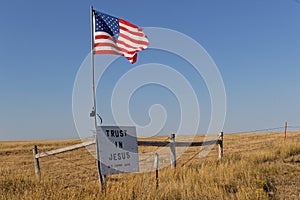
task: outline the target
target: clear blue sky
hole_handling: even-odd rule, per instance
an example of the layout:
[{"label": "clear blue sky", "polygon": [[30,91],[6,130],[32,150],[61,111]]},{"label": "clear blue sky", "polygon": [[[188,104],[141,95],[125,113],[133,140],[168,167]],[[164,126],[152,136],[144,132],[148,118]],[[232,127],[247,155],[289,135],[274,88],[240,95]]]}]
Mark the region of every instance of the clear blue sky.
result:
[{"label": "clear blue sky", "polygon": [[[72,90],[77,71],[90,50],[89,6],[93,5],[96,9],[127,20],[141,27],[162,27],[172,29],[183,33],[191,37],[203,46],[213,59],[218,67],[224,82],[227,98],[227,114],[223,132],[233,132],[282,126],[286,120],[292,125],[300,125],[300,20],[300,2],[293,0],[253,0],[249,1],[233,0],[219,1],[215,0],[181,1],[162,0],[143,1],[131,0],[125,3],[121,0],[109,1],[100,0],[94,1],[72,1],[68,0],[60,1],[56,0],[48,1],[32,0],[28,1],[12,0],[1,2],[0,11],[0,126],[0,140],[47,139],[77,138],[72,112]],[[147,114],[148,104],[167,101],[174,101],[172,95],[168,97],[168,92],[162,88],[144,87],[145,90],[154,95],[153,102],[139,103],[143,100],[136,94],[137,109],[132,111],[134,116],[143,123],[141,111]],[[102,91],[101,87],[109,89],[111,86],[98,86],[98,108],[106,100],[100,96],[109,91]],[[169,105],[165,109],[176,110],[176,102]],[[147,51],[139,54],[139,59],[147,58]],[[202,116],[209,115],[205,108],[205,99]],[[101,108],[99,112],[105,117],[106,108]],[[116,68],[112,68],[110,73],[120,73]],[[209,96],[200,92],[196,96]],[[205,125],[207,119],[203,117]],[[162,58],[168,59],[167,55]],[[175,122],[179,119],[174,117]]]}]

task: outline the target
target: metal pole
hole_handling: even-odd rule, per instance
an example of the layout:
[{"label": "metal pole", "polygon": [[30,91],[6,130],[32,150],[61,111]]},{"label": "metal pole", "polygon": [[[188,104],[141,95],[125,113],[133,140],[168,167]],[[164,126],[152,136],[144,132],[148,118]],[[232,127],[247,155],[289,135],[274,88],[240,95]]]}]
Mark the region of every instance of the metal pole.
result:
[{"label": "metal pole", "polygon": [[90,19],[91,37],[91,56],[92,74],[92,87],[93,105],[92,112],[90,113],[90,117],[94,117],[95,129],[96,137],[95,135],[96,141],[96,146],[97,162],[98,174],[100,182],[101,187],[101,191],[105,189],[105,178],[102,174],[101,169],[100,154],[99,156],[97,137],[97,123],[96,106],[95,87],[95,76],[94,57],[94,17],[93,8],[91,5],[90,10]]}]

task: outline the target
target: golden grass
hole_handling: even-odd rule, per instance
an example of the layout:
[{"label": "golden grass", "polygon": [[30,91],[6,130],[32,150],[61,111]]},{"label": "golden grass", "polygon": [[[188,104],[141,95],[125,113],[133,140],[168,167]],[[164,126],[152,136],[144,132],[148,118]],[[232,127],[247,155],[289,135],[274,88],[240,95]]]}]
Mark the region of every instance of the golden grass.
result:
[{"label": "golden grass", "polygon": [[[133,174],[112,175],[108,176],[106,192],[99,192],[99,185],[94,157],[84,148],[40,159],[42,178],[40,182],[36,180],[34,172],[32,150],[33,145],[37,145],[40,152],[59,148],[79,143],[79,140],[57,141],[26,141],[0,142],[0,199],[300,199],[300,132],[288,133],[287,141],[283,144],[283,133],[229,134],[224,136],[224,156],[223,160],[217,160],[217,149],[213,149],[205,159],[197,156],[190,160],[200,149],[196,147],[189,148],[178,160],[178,164],[175,170],[168,167],[159,171],[159,189],[155,188],[155,176],[153,172]],[[139,147],[139,152],[152,152],[157,147]],[[164,141],[167,137],[155,138]],[[200,136],[197,140],[201,140]]]}]

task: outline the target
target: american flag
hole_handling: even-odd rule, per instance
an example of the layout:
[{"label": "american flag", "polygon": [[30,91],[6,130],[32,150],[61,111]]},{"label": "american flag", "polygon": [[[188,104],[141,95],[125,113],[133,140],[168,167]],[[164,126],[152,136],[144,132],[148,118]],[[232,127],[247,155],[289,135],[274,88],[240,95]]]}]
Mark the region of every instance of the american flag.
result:
[{"label": "american flag", "polygon": [[132,64],[136,62],[137,56],[136,52],[146,49],[149,43],[147,38],[145,34],[143,33],[142,29],[124,20],[93,10],[94,18],[93,25],[94,23],[94,54],[115,54],[125,56]]}]

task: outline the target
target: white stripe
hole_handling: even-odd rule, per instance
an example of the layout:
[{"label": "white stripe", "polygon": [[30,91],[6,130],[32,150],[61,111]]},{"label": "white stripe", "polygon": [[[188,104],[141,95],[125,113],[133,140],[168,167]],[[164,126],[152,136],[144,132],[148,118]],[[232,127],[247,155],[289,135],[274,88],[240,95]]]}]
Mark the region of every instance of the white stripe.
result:
[{"label": "white stripe", "polygon": [[140,28],[132,28],[128,26],[121,23],[120,23],[120,30],[124,31],[126,30],[121,29],[122,28],[124,28],[131,32],[138,34],[142,34],[145,35],[143,31],[141,30],[138,29]]},{"label": "white stripe", "polygon": [[119,37],[118,40],[121,41],[122,41],[127,44],[137,49],[140,49],[142,46],[142,48],[146,48],[147,46],[148,45],[144,45],[132,42],[132,41],[125,39],[127,38]]},{"label": "white stripe", "polygon": [[117,52],[115,53],[119,53],[123,54],[122,53],[118,48],[117,44],[114,41],[113,37],[111,37],[111,35],[105,32],[99,31],[101,32],[95,32],[94,35],[97,36],[107,36],[110,38],[104,39],[95,39],[94,44],[100,44],[100,45],[104,43],[108,43],[113,45],[112,47],[110,46],[98,46],[94,48],[95,51],[102,50],[111,50]]},{"label": "white stripe", "polygon": [[104,35],[108,36],[112,38],[110,34],[106,32],[102,31],[96,31],[98,32],[94,32],[94,36],[99,35]]},{"label": "white stripe", "polygon": [[125,28],[134,32],[140,32],[139,29],[140,28],[135,28],[127,25],[119,21],[119,24],[120,26]]},{"label": "white stripe", "polygon": [[102,50],[111,50],[117,53],[123,54],[123,52],[122,52],[116,48],[108,46],[99,46],[94,48],[95,51]]},{"label": "white stripe", "polygon": [[127,59],[132,61],[135,55],[136,54],[132,55],[125,55],[123,56],[127,58]]},{"label": "white stripe", "polygon": [[[119,36],[118,40],[122,41],[131,46],[135,47],[135,49],[129,48],[122,45],[123,48],[126,49],[128,49],[128,51],[137,50],[141,50],[143,47],[143,49],[147,48],[147,45],[144,45],[137,43],[131,41],[126,39],[126,38]],[[95,36],[107,36],[110,38],[108,39],[95,39],[95,43],[107,42],[111,44],[117,44],[114,41],[113,37],[111,37],[111,35],[105,32],[95,32]],[[148,42],[148,39],[145,37],[136,36],[129,33],[125,31],[121,30],[119,31],[121,32],[125,35],[136,40],[141,41]],[[121,45],[117,45],[120,46],[122,46]]]},{"label": "white stripe", "polygon": [[130,33],[126,31],[120,29],[120,33],[121,33],[133,39],[141,41],[148,42],[148,40],[145,35],[143,36],[137,36]]},{"label": "white stripe", "polygon": [[134,58],[135,54],[128,54],[124,53],[124,56],[127,58],[131,58],[129,59],[133,60],[133,56]]},{"label": "white stripe", "polygon": [[101,32],[95,32],[94,34],[95,40],[100,40],[95,38],[97,37],[95,36],[105,36],[110,37],[105,40],[110,40],[114,41],[115,39],[109,34],[105,32],[99,31]]},{"label": "white stripe", "polygon": [[131,48],[127,47],[122,44],[118,44],[116,45],[120,48],[126,49],[126,51],[130,52],[138,50],[142,50],[142,48]]},{"label": "white stripe", "polygon": [[117,44],[113,41],[108,39],[96,39],[94,43],[96,44],[99,43],[106,43],[115,44],[113,45]]},{"label": "white stripe", "polygon": [[130,57],[135,55],[137,53],[124,52],[123,51],[124,55],[125,55]]}]

